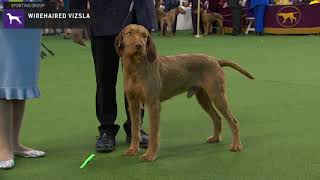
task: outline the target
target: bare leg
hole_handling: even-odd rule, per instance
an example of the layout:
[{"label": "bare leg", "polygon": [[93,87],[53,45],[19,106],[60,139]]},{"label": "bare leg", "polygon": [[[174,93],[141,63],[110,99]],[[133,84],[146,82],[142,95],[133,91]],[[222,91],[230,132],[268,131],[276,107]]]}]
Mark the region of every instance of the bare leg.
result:
[{"label": "bare leg", "polygon": [[2,99],[0,99],[0,161],[4,161],[11,160],[13,157],[12,134],[12,126],[13,122],[12,117],[12,103],[13,102]]},{"label": "bare leg", "polygon": [[26,147],[20,144],[19,138],[20,136],[20,131],[24,115],[25,109],[26,100],[14,100],[13,103],[13,123],[12,140],[13,148],[14,152],[23,152],[33,150],[33,149]]},{"label": "bare leg", "polygon": [[140,105],[138,100],[135,100],[128,98],[129,109],[131,120],[131,133],[132,137],[131,142],[129,149],[125,152],[125,155],[132,156],[137,155],[137,154],[139,151],[139,143],[141,138],[140,135],[140,126],[141,110]]},{"label": "bare leg", "polygon": [[146,153],[141,156],[141,160],[146,161],[152,161],[156,159],[157,153],[159,148],[160,140],[160,133],[159,129],[160,123],[160,102],[151,102],[153,103],[148,103],[147,106],[149,111],[150,129],[150,138],[147,151],[146,152]]},{"label": "bare leg", "polygon": [[209,143],[216,143],[221,141],[222,139],[221,135],[222,123],[222,119],[213,106],[212,102],[206,92],[201,89],[197,92],[196,97],[198,101],[198,102],[201,106],[209,115],[212,118],[214,127],[213,134],[213,136],[210,136],[207,141]]}]

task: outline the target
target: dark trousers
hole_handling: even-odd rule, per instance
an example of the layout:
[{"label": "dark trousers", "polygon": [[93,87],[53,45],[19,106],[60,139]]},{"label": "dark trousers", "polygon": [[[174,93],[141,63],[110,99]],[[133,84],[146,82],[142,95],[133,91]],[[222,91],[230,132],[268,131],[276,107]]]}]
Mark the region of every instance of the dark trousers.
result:
[{"label": "dark trousers", "polygon": [[[93,37],[92,36],[91,45],[95,68],[96,82],[96,116],[100,123],[99,131],[102,133],[106,131],[112,131],[115,135],[118,131],[119,125],[114,124],[117,117],[117,110],[116,91],[117,77],[119,65],[119,58],[114,48],[114,42],[116,35],[109,36]],[[127,117],[127,120],[124,125],[127,134],[130,135],[131,124],[129,112],[128,107],[128,102],[125,96],[125,105]]]},{"label": "dark trousers", "polygon": [[232,33],[236,34],[240,34],[241,32],[241,8],[240,6],[238,7],[231,7],[232,15],[233,28],[233,32]]},{"label": "dark trousers", "polygon": [[173,34],[177,33],[176,32],[177,22],[177,17],[176,15],[175,19],[172,29]]},{"label": "dark trousers", "polygon": [[[197,14],[196,14],[192,12],[191,14],[192,22],[193,30],[193,34],[197,34]],[[199,34],[203,34],[204,30],[201,15],[200,17],[200,30]],[[193,8],[192,11],[194,11]]]},{"label": "dark trousers", "polygon": [[268,6],[263,5],[259,5],[259,6],[254,7],[253,12],[254,10],[255,22],[255,32],[260,33],[262,33],[264,30],[264,21],[265,11],[267,7]]}]

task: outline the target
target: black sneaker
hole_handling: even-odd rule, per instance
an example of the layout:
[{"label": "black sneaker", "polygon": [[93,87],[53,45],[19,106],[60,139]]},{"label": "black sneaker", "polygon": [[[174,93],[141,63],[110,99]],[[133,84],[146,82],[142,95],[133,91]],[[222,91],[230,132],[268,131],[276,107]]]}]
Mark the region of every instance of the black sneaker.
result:
[{"label": "black sneaker", "polygon": [[109,131],[102,133],[102,135],[99,135],[101,136],[97,138],[96,147],[96,151],[98,152],[105,153],[109,153],[115,150],[116,143],[116,139],[114,133],[112,131]]}]

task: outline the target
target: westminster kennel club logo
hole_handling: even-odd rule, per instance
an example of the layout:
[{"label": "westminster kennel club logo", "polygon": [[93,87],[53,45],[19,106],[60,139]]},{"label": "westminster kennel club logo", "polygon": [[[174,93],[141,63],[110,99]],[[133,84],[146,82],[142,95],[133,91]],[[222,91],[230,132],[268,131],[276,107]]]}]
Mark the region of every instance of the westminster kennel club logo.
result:
[{"label": "westminster kennel club logo", "polygon": [[17,29],[24,28],[25,19],[25,15],[24,10],[16,9],[5,9],[3,12],[3,26],[4,28],[13,29]]},{"label": "westminster kennel club logo", "polygon": [[297,7],[293,6],[285,6],[278,11],[276,15],[278,17],[276,17],[278,24],[282,26],[283,27],[290,28],[296,26],[298,24],[299,24],[301,17],[301,12]]}]

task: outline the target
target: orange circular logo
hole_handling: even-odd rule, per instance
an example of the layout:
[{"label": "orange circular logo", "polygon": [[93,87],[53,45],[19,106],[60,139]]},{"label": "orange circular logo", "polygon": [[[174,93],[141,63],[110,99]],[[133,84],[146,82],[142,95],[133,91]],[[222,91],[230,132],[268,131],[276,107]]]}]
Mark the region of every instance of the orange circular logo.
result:
[{"label": "orange circular logo", "polygon": [[301,12],[297,7],[293,6],[287,6],[283,7],[277,12],[276,17],[278,24],[282,26],[283,27],[290,28],[295,26],[300,22],[301,16]]}]

